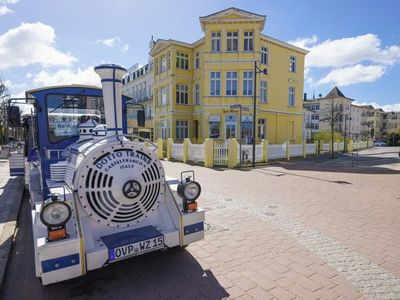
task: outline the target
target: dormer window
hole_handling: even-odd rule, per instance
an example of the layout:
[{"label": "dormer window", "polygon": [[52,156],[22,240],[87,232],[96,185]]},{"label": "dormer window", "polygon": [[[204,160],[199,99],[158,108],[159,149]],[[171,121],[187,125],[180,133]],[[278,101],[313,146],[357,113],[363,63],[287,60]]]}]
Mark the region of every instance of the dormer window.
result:
[{"label": "dormer window", "polygon": [[247,31],[245,32],[244,33],[244,51],[253,51],[253,31]]},{"label": "dormer window", "polygon": [[212,35],[212,47],[211,51],[214,52],[220,52],[220,42],[221,36],[220,32],[212,32],[211,37]]},{"label": "dormer window", "polygon": [[234,32],[227,32],[227,51],[230,52],[234,52],[238,51],[238,32],[236,31]]}]

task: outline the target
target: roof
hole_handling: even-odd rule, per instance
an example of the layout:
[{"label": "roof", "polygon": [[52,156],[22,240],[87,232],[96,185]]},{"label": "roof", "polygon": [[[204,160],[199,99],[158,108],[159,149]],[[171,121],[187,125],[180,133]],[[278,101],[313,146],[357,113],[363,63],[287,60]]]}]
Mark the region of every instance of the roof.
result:
[{"label": "roof", "polygon": [[[233,20],[231,21],[238,20],[248,20],[257,21],[261,23],[261,30],[264,29],[266,16],[264,15],[257,14],[247,11],[233,7],[231,7],[224,10],[202,17],[199,18],[200,20],[202,30],[204,31],[204,26],[205,22],[209,21],[214,22],[219,20],[224,21]],[[230,19],[226,17],[231,16]]]},{"label": "roof", "polygon": [[345,97],[343,93],[335,86],[327,95],[325,98],[348,98],[346,97]]},{"label": "roof", "polygon": [[89,85],[73,84],[69,85],[62,85],[50,86],[39,88],[28,90],[25,93],[27,94],[37,92],[43,90],[53,89],[62,88],[88,88],[101,90],[101,87]]},{"label": "roof", "polygon": [[310,51],[307,50],[296,46],[269,36],[264,34],[261,34],[261,37],[268,41],[272,43],[274,43],[283,47],[285,47],[299,52],[305,54],[305,55],[309,53]]}]

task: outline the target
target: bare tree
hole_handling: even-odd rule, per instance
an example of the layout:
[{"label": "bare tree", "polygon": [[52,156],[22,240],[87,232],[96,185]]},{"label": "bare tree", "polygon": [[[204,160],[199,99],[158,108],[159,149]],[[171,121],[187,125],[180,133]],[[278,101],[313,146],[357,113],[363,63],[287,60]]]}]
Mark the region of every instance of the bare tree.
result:
[{"label": "bare tree", "polygon": [[0,78],[0,144],[4,144],[7,143],[7,135],[8,137],[7,130],[8,130],[7,125],[7,101],[9,97],[8,91],[4,81]]},{"label": "bare tree", "polygon": [[334,136],[335,128],[338,124],[342,122],[343,111],[334,103],[334,98],[331,99],[331,104],[326,107],[323,111],[322,114],[322,119],[320,116],[320,122],[326,122],[329,124],[331,133],[331,158],[334,159]]}]

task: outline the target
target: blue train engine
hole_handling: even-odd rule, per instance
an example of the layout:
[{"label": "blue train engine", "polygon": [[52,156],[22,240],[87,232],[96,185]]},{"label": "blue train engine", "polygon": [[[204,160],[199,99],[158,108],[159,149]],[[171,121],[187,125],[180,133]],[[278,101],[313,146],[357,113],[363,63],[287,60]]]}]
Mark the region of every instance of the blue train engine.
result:
[{"label": "blue train engine", "polygon": [[[43,286],[83,275],[87,272],[130,257],[161,249],[184,246],[204,238],[204,225],[205,211],[197,206],[196,200],[202,191],[191,172],[181,173],[181,179],[177,180],[166,177],[162,164],[158,158],[154,147],[147,147],[143,142],[131,141],[124,136],[127,130],[126,109],[130,99],[121,95],[121,80],[126,70],[118,65],[100,65],[94,69],[101,79],[102,88],[75,85],[44,88],[28,91],[23,102],[33,103],[32,113],[24,116],[21,122],[26,131],[27,175],[30,194],[36,276],[41,278]],[[10,126],[19,126],[21,119],[16,107],[21,100],[10,100],[9,117]],[[142,123],[144,112],[139,110],[137,123]]]}]

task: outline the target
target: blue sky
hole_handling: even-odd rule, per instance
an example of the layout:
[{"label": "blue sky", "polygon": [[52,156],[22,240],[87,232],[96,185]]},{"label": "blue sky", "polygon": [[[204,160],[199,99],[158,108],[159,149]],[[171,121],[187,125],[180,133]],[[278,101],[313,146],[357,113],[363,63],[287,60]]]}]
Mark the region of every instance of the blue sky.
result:
[{"label": "blue sky", "polygon": [[287,0],[263,1],[248,0],[244,1],[203,0],[199,1],[152,1],[116,0],[112,1],[96,0],[47,0],[0,0],[0,75],[9,87],[11,94],[20,95],[27,89],[57,84],[83,83],[98,84],[98,78],[92,71],[93,66],[105,62],[116,63],[129,67],[138,62],[142,64],[146,63],[150,37],[172,39],[193,42],[203,36],[198,18],[233,6],[267,16],[266,25],[263,33],[283,41],[294,43],[310,50],[306,63],[305,91],[310,96],[314,93],[324,95],[337,84],[344,94],[360,103],[374,103],[388,110],[400,110],[400,91],[399,87],[400,71],[400,1],[360,1],[291,1]]}]

